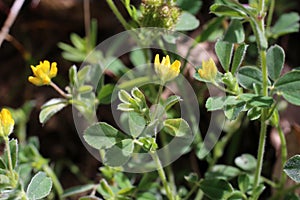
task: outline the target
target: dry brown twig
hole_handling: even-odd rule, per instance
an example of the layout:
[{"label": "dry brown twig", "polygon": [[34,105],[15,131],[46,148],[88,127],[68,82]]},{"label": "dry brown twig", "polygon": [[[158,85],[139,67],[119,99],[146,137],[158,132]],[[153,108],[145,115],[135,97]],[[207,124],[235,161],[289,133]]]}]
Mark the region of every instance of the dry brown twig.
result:
[{"label": "dry brown twig", "polygon": [[0,35],[0,48],[7,35],[19,12],[24,3],[25,0],[15,0],[15,1],[11,8],[8,16],[1,30]]}]

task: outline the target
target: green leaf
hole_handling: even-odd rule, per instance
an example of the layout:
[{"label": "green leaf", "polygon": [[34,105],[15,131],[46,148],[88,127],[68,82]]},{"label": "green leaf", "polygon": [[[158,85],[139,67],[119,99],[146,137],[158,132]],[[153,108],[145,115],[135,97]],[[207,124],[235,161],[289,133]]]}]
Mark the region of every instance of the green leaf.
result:
[{"label": "green leaf", "polygon": [[115,174],[114,178],[119,187],[123,189],[133,188],[133,186],[130,181],[129,178],[123,173],[119,172]]},{"label": "green leaf", "polygon": [[194,15],[198,13],[199,9],[200,10],[203,3],[201,0],[196,0],[198,1],[192,0],[177,0],[176,3],[181,9],[186,11]]},{"label": "green leaf", "polygon": [[69,77],[70,85],[72,86],[76,86],[78,85],[77,74],[77,68],[74,64],[69,70]]},{"label": "green leaf", "polygon": [[219,179],[230,180],[235,177],[236,177],[241,173],[240,170],[235,167],[224,165],[216,165],[212,167],[212,168],[209,172],[205,173],[205,178],[208,179]]},{"label": "green leaf", "polygon": [[147,63],[147,61],[145,55],[143,51],[147,51],[147,53],[148,53],[147,49],[134,49],[134,50],[130,52],[130,59],[134,66],[137,67],[144,67]]},{"label": "green leaf", "polygon": [[255,34],[258,38],[256,39],[260,42],[258,42],[259,47],[258,48],[263,50],[267,49],[268,45],[268,42],[266,37],[264,33],[261,29],[259,25],[255,19],[251,18],[248,19],[251,21],[249,21],[253,30]]},{"label": "green leaf", "polygon": [[87,93],[92,92],[93,88],[92,86],[88,85],[82,85],[84,86],[80,86],[78,89],[78,93],[83,94]]},{"label": "green leaf", "polygon": [[65,99],[55,98],[50,100],[43,105],[41,109],[42,109],[39,115],[39,119],[40,123],[44,124],[45,123],[55,114],[61,110],[68,105],[67,101]]},{"label": "green leaf", "polygon": [[208,111],[212,111],[219,110],[223,109],[225,98],[226,97],[209,97],[206,102],[205,107],[206,107]]},{"label": "green leaf", "polygon": [[200,24],[199,20],[193,15],[187,12],[183,11],[179,18],[179,19],[174,29],[176,30],[174,31],[188,31],[196,29]]},{"label": "green leaf", "polygon": [[246,199],[246,195],[240,191],[233,191],[229,197],[226,199],[231,200],[237,200]]},{"label": "green leaf", "polygon": [[247,113],[247,118],[248,116],[250,120],[256,120],[260,118],[261,114],[261,108],[257,107],[252,107],[254,108],[249,109]]},{"label": "green leaf", "polygon": [[172,106],[181,101],[182,101],[181,97],[176,95],[173,95],[169,97],[168,98],[164,103],[165,112],[167,112]]},{"label": "green leaf", "polygon": [[256,96],[254,96],[250,99],[247,101],[248,105],[250,105],[252,107],[260,107],[262,108],[267,107],[271,107],[271,106],[274,102],[273,98],[272,97],[260,96],[254,95]]},{"label": "green leaf", "polygon": [[193,172],[188,175],[189,176],[184,176],[184,178],[187,182],[191,183],[195,183],[199,181],[199,178],[197,174]]},{"label": "green leaf", "polygon": [[291,33],[298,32],[299,30],[299,22],[300,18],[298,13],[294,12],[289,13],[283,14],[282,14],[278,20],[275,24],[271,29],[271,33],[272,35],[275,39],[283,35]]},{"label": "green leaf", "polygon": [[245,174],[241,174],[238,178],[238,186],[241,191],[241,192],[246,193],[248,190],[250,186],[250,180],[249,175]]},{"label": "green leaf", "polygon": [[149,137],[140,137],[139,140],[139,142],[143,143],[143,148],[147,151],[153,151],[157,149],[158,147],[157,142],[156,144],[155,138]]},{"label": "green leaf", "polygon": [[95,186],[94,184],[89,184],[85,185],[82,185],[73,187],[66,190],[65,190],[63,195],[61,196],[64,198],[85,192],[92,190]]},{"label": "green leaf", "polygon": [[106,199],[112,199],[114,198],[111,198],[115,196],[113,191],[112,189],[105,179],[101,179],[99,186],[97,187],[97,191]]},{"label": "green leaf", "polygon": [[223,40],[232,43],[240,43],[244,42],[245,38],[245,35],[242,23],[240,20],[234,19],[233,19],[230,24],[224,37]]},{"label": "green leaf", "polygon": [[190,134],[191,132],[190,128],[188,124],[185,120],[181,118],[176,118],[178,119],[168,119],[163,122],[164,127],[164,131],[169,134],[176,137],[182,137]]},{"label": "green leaf", "polygon": [[230,17],[243,18],[247,16],[244,12],[234,7],[229,5],[219,4],[214,4],[210,7],[210,11],[218,16],[226,16]]},{"label": "green leaf", "polygon": [[128,69],[123,63],[120,59],[114,57],[110,57],[105,59],[105,63],[104,65],[106,66],[105,69],[111,71],[114,75],[119,77],[120,76],[124,74]]},{"label": "green leaf", "polygon": [[87,77],[93,72],[90,72],[92,67],[89,65],[84,66],[82,69],[80,69],[77,74],[78,83],[77,87],[78,87],[82,86],[85,82],[86,80],[87,82]]},{"label": "green leaf", "polygon": [[[211,39],[212,35],[213,36],[217,34],[214,34],[220,32],[221,28],[220,28],[224,19],[224,17],[217,17],[212,19],[204,25],[203,29],[199,36],[197,36],[195,40],[200,43]],[[215,41],[214,38],[213,40]]]},{"label": "green leaf", "polygon": [[260,85],[261,87],[262,83],[262,73],[258,68],[250,66],[246,66],[241,68],[240,69],[237,74],[237,78],[240,85],[246,89],[252,90],[254,89],[253,85],[254,83]]},{"label": "green leaf", "polygon": [[295,155],[286,162],[283,170],[284,170],[285,173],[293,180],[298,183],[300,182],[300,155]]},{"label": "green leaf", "polygon": [[32,170],[32,166],[30,162],[22,164],[20,164],[18,165],[18,169],[19,179],[23,187],[27,186],[31,178]]},{"label": "green leaf", "polygon": [[135,112],[129,112],[129,117],[128,121],[129,125],[130,135],[131,135],[135,138],[137,138],[143,131],[146,125],[146,121],[145,121],[144,117],[143,117],[139,114]]},{"label": "green leaf", "polygon": [[213,179],[209,180],[203,180],[200,184],[200,188],[204,193],[207,196],[211,199],[226,199],[230,196],[233,191],[233,189],[231,185],[227,181],[219,179]]},{"label": "green leaf", "polygon": [[9,141],[9,144],[11,156],[12,165],[13,169],[17,166],[18,160],[18,141],[14,139],[13,139]]},{"label": "green leaf", "polygon": [[71,33],[70,38],[71,41],[75,48],[81,51],[85,51],[86,49],[86,41],[75,33]]},{"label": "green leaf", "polygon": [[282,94],[282,95],[286,100],[292,104],[299,105],[300,105],[300,72],[299,70],[295,70],[285,74],[281,77],[275,82],[274,86],[277,92],[277,93]]},{"label": "green leaf", "polygon": [[226,101],[225,103],[226,105],[224,111],[226,117],[230,120],[235,120],[242,111],[244,110],[246,103],[242,101],[238,101],[238,99],[235,103],[230,105],[231,104],[226,104]]},{"label": "green leaf", "polygon": [[236,50],[235,51],[232,63],[231,73],[234,74],[235,74],[236,71],[240,66],[241,65],[246,53],[248,46],[249,45],[244,44],[240,44]]},{"label": "green leaf", "polygon": [[97,39],[98,25],[97,19],[93,18],[92,20],[91,18],[91,25],[90,36],[90,40],[91,48],[94,48],[95,47],[97,43]]},{"label": "green leaf", "polygon": [[133,187],[127,187],[129,188],[124,188],[118,191],[117,194],[120,195],[129,195],[133,193],[135,188]]},{"label": "green leaf", "polygon": [[93,196],[82,196],[84,197],[80,197],[79,200],[101,200],[103,199]]},{"label": "green leaf", "polygon": [[255,170],[257,161],[256,160],[252,155],[248,154],[242,154],[242,155],[236,158],[235,161],[234,161],[237,166],[246,171],[253,171]]},{"label": "green leaf", "polygon": [[256,190],[255,188],[252,192],[254,195],[251,196],[255,199],[258,199],[259,197],[262,193],[266,187],[264,185],[260,184],[257,188],[256,186]]},{"label": "green leaf", "polygon": [[137,200],[154,200],[158,197],[154,196],[156,195],[149,192],[143,192],[145,193],[137,194]]},{"label": "green leaf", "polygon": [[47,177],[45,173],[43,172],[38,172],[32,179],[28,186],[26,194],[29,199],[30,200],[42,199],[43,198],[47,196],[50,192],[52,187],[52,183],[51,178]]},{"label": "green leaf", "polygon": [[229,71],[230,63],[231,63],[231,59],[233,51],[233,49],[234,45],[225,41],[220,41],[220,40],[216,43],[215,48],[215,50],[218,58],[224,70],[227,72]]},{"label": "green leaf", "polygon": [[132,139],[125,139],[117,143],[110,148],[107,149],[105,153],[104,163],[109,166],[114,167],[121,166],[126,163],[129,159],[133,151],[134,147],[134,143]]},{"label": "green leaf", "polygon": [[100,104],[110,104],[112,101],[112,94],[115,88],[116,87],[112,84],[107,84],[103,86],[100,90],[97,96],[98,99]]},{"label": "green leaf", "polygon": [[1,174],[0,175],[0,187],[1,189],[1,185],[9,185],[10,183],[11,182],[9,177],[5,175]]},{"label": "green leaf", "polygon": [[280,75],[283,67],[284,66],[285,56],[284,50],[279,46],[277,45],[273,45],[275,46],[270,47],[267,52],[267,66],[269,77],[274,81],[279,78]]},{"label": "green leaf", "polygon": [[110,125],[104,122],[100,122],[95,124],[94,124],[89,127],[85,130],[84,135],[83,137],[88,144],[94,148],[98,149],[109,148],[116,144],[116,143],[121,141],[124,137],[125,136],[116,129]]}]

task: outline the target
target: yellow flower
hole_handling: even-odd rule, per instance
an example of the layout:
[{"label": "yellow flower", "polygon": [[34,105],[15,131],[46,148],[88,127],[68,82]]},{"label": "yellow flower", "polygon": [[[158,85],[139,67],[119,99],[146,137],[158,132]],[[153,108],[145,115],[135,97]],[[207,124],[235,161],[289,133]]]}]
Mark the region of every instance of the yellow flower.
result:
[{"label": "yellow flower", "polygon": [[173,79],[179,75],[180,71],[181,62],[177,60],[175,60],[171,65],[170,60],[170,59],[168,55],[165,57],[163,57],[162,62],[160,62],[159,55],[160,54],[156,54],[154,64],[155,71],[163,82],[165,82],[169,81]]},{"label": "yellow flower", "polygon": [[210,81],[214,81],[216,77],[218,70],[212,58],[211,58],[207,61],[202,61],[202,69],[200,69],[198,70],[199,76],[203,79]]},{"label": "yellow flower", "polygon": [[34,76],[29,76],[28,81],[35,85],[40,86],[45,85],[49,85],[51,82],[51,78],[55,77],[57,74],[57,63],[55,62],[51,63],[51,67],[49,61],[45,60],[43,63],[41,60],[40,64],[35,67],[31,65],[32,73],[33,71]]},{"label": "yellow flower", "polygon": [[4,108],[4,109],[1,110],[0,115],[0,137],[8,136],[13,130],[14,124],[15,123],[13,119],[9,110]]}]

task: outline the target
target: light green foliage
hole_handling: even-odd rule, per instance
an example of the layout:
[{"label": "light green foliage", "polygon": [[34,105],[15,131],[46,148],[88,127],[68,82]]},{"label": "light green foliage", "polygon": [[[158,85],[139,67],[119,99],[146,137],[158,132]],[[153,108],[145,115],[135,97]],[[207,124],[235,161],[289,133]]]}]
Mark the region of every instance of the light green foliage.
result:
[{"label": "light green foliage", "polygon": [[300,81],[299,76],[300,78],[300,71],[298,70],[294,70],[296,71],[292,71],[285,74],[277,80],[274,84],[275,89],[278,94],[280,94],[289,102],[296,105],[300,105],[300,92],[299,94],[300,88]]},{"label": "light green foliage", "polygon": [[289,13],[281,15],[272,28],[270,33],[271,37],[277,38],[283,35],[285,35],[291,33],[298,32],[299,30],[299,22],[300,18],[298,13],[292,12],[290,13]]},{"label": "light green foliage", "polygon": [[41,108],[42,109],[39,116],[39,119],[42,124],[46,123],[52,116],[61,110],[68,105],[68,102],[64,99],[62,99],[54,98],[45,103]]},{"label": "light green foliage", "polygon": [[294,181],[299,183],[300,181],[300,156],[298,155],[296,155],[294,156],[288,160],[284,167],[284,171],[290,178],[294,180]]},{"label": "light green foliage", "polygon": [[52,186],[52,182],[50,178],[46,176],[46,174],[42,172],[39,172],[34,176],[28,186],[27,191],[27,195],[29,200],[34,200],[41,199],[45,197],[50,193]]},{"label": "light green foliage", "polygon": [[225,41],[227,41],[231,43],[240,43],[244,42],[245,38],[245,35],[242,23],[240,20],[233,19],[230,24],[225,35],[223,39]]},{"label": "light green foliage", "polygon": [[285,55],[284,51],[280,46],[276,45],[271,47],[270,47],[267,52],[267,65],[269,77],[274,81],[280,77],[282,69],[283,69],[285,59]]},{"label": "light green foliage", "polygon": [[[89,124],[83,135],[85,142],[97,151],[105,166],[101,167],[99,175],[94,183],[89,182],[63,191],[55,174],[49,166],[49,160],[44,158],[39,151],[39,143],[37,138],[26,138],[26,123],[33,104],[24,105],[22,109],[13,110],[13,115],[18,126],[22,127],[21,134],[16,134],[20,139],[20,145],[16,139],[4,138],[5,148],[0,159],[0,199],[30,199],[54,198],[56,193],[59,199],[77,197],[81,200],[103,199],[108,200],[128,200],[133,199],[142,200],[167,199],[171,200],[206,199],[259,199],[268,183],[275,191],[274,199],[298,199],[297,195],[293,194],[293,188],[283,188],[286,176],[282,175],[279,181],[267,180],[261,173],[267,124],[280,130],[280,121],[279,102],[281,96],[291,104],[300,105],[300,73],[298,69],[282,74],[285,61],[285,51],[278,45],[269,46],[269,42],[273,44],[278,37],[299,31],[299,14],[294,12],[280,14],[277,21],[272,20],[272,1],[250,0],[246,4],[235,1],[216,0],[210,8],[211,13],[218,15],[203,26],[201,33],[196,37],[196,41],[188,51],[187,60],[190,52],[199,42],[216,41],[214,49],[218,60],[219,70],[212,69],[214,76],[210,79],[201,78],[205,67],[196,66],[195,80],[210,84],[223,92],[223,96],[211,96],[203,103],[204,89],[198,90],[199,106],[205,106],[208,111],[222,110],[218,117],[225,116],[227,120],[220,138],[212,131],[206,135],[208,139],[204,143],[198,125],[193,118],[182,119],[178,108],[183,100],[180,96],[172,95],[162,98],[163,86],[144,84],[157,79],[144,76],[133,78],[130,69],[135,66],[140,73],[153,62],[152,49],[143,48],[158,44],[163,52],[171,45],[174,60],[177,49],[176,43],[179,38],[164,31],[157,30],[141,32],[135,36],[142,48],[135,46],[129,56],[132,66],[127,66],[118,58],[114,56],[124,38],[120,37],[118,41],[112,44],[106,53],[94,49],[97,43],[97,21],[92,19],[89,35],[82,37],[74,33],[70,35],[71,44],[59,43],[64,59],[74,62],[81,62],[85,61],[86,65],[79,69],[74,65],[69,69],[69,83],[65,90],[56,89],[62,97],[48,100],[41,108],[39,121],[43,124],[68,105],[73,105]],[[121,0],[119,6],[124,6],[130,19],[126,21],[112,0],[105,0],[125,29],[137,31],[133,28],[154,27],[177,31],[190,31],[199,27],[200,22],[194,15],[199,13],[203,0],[143,0],[139,6],[133,5],[131,0]],[[163,168],[158,151],[174,138],[183,140],[196,132],[194,144],[185,152],[193,151],[206,167],[190,167],[200,171],[201,177],[187,167],[177,173],[172,172],[172,167]],[[246,153],[235,158],[237,145],[237,133],[248,124],[249,120],[260,120],[261,125],[260,138],[257,158]],[[122,167],[135,157],[135,153],[149,153],[156,165],[157,172],[151,172],[143,174],[127,174],[122,172]],[[118,100],[117,110],[121,112],[119,127],[103,122],[94,123],[95,111],[100,105],[111,103]],[[284,172],[295,181],[299,182],[300,156],[296,155],[288,160],[284,166]],[[94,80],[98,80],[100,74],[104,75],[96,88],[89,84]],[[286,149],[283,135],[282,140],[281,154],[283,162]],[[215,147],[209,153],[207,143],[216,141]],[[228,163],[235,165],[217,164],[221,156]],[[124,75],[128,78],[117,85],[118,80]],[[247,63],[250,58],[254,67]],[[254,51],[247,46],[255,46]],[[109,80],[105,79],[107,75],[111,76]],[[165,156],[172,152],[165,151]],[[116,90],[118,95],[113,95]]]}]

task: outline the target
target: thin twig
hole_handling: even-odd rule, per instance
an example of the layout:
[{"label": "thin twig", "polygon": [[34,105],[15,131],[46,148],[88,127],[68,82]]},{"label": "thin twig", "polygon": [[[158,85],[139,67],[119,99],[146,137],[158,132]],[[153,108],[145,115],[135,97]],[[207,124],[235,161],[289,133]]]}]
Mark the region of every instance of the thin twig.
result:
[{"label": "thin twig", "polygon": [[0,35],[0,48],[4,40],[9,32],[10,28],[14,22],[25,0],[15,0],[15,1],[13,5],[10,10],[9,14],[1,30]]},{"label": "thin twig", "polygon": [[90,1],[88,0],[84,0],[84,21],[85,29],[86,37],[88,42],[87,43],[87,49],[90,49],[91,45],[91,41],[90,24]]},{"label": "thin twig", "polygon": [[9,34],[7,34],[5,39],[13,45],[21,54],[24,60],[29,60],[31,56],[30,52],[25,49],[25,48],[16,38]]}]

